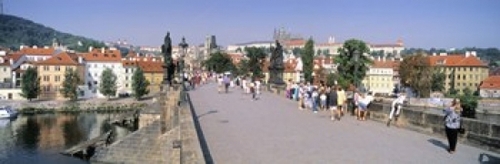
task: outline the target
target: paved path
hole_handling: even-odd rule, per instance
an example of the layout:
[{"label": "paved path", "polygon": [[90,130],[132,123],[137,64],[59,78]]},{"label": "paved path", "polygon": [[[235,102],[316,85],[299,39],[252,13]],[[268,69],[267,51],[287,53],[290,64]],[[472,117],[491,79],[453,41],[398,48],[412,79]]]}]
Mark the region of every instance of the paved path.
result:
[{"label": "paved path", "polygon": [[461,144],[457,145],[457,153],[449,154],[446,150],[447,140],[440,138],[434,137],[407,130],[395,128],[388,128],[383,124],[371,121],[356,121],[352,116],[345,116],[341,121],[333,122],[329,120],[328,113],[322,112],[315,114],[308,111],[299,111],[295,102],[265,92],[258,101],[251,101],[250,96],[242,94],[241,90],[235,89],[229,94],[218,94],[214,84],[209,84],[190,92],[194,107],[210,153],[213,163],[221,164],[250,163],[248,164],[269,163],[370,163],[463,163],[467,164],[480,163],[480,156],[483,161],[488,160],[480,154],[496,157],[499,163],[500,155],[487,151]]}]

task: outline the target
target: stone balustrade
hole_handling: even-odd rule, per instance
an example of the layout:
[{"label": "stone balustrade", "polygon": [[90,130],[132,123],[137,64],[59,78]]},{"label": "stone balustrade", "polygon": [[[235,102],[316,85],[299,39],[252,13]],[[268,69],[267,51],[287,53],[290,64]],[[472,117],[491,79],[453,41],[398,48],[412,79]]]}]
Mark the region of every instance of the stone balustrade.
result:
[{"label": "stone balustrade", "polygon": [[[400,116],[400,118],[397,123],[399,127],[405,128],[419,132],[442,137],[445,138],[444,115],[440,109],[419,107],[414,106],[412,107],[403,107]],[[459,139],[460,142],[484,149],[496,152],[500,152],[500,125],[469,118],[463,118],[463,126],[466,130],[465,134],[460,134]],[[369,119],[385,123],[388,119],[388,115],[391,107],[390,104],[381,104],[373,103],[369,109]]]},{"label": "stone balustrade", "polygon": [[[160,94],[158,102],[143,109],[139,117],[139,129],[135,132],[124,138],[120,141],[116,142],[109,146],[97,151],[96,155],[91,158],[91,163],[169,163],[173,164],[180,163],[189,163],[198,164],[205,163],[204,157],[195,123],[196,116],[193,116],[193,111],[189,96],[180,86],[172,87],[167,91]],[[186,96],[186,99],[180,96]]]}]

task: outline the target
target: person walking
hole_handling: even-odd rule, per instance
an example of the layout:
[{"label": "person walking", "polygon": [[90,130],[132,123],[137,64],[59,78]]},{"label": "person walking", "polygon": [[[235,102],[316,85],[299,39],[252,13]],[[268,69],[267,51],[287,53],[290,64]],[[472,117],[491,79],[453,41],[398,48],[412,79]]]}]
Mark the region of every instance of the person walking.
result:
[{"label": "person walking", "polygon": [[319,95],[318,90],[317,88],[313,88],[312,95],[311,94],[312,101],[311,99],[312,103],[312,108],[314,113],[318,113]]},{"label": "person walking", "polygon": [[338,114],[341,118],[344,114],[344,110],[346,107],[346,103],[345,103],[347,99],[346,100],[346,95],[343,89],[341,88],[343,87],[337,86],[338,90],[337,88],[338,104],[337,102],[338,106]]},{"label": "person walking", "polygon": [[462,109],[460,106],[460,100],[456,98],[452,101],[452,102],[451,106],[445,109],[444,108],[445,118],[445,130],[449,145],[449,146],[448,152],[451,154],[455,153],[458,136],[458,132],[461,125],[461,119],[460,115],[462,111]]},{"label": "person walking", "polygon": [[336,90],[335,92],[335,87],[331,87],[330,90],[330,92],[328,94],[328,104],[330,112],[331,120],[333,121],[337,118],[339,120],[341,119],[337,117],[336,118],[337,109],[338,98]]}]

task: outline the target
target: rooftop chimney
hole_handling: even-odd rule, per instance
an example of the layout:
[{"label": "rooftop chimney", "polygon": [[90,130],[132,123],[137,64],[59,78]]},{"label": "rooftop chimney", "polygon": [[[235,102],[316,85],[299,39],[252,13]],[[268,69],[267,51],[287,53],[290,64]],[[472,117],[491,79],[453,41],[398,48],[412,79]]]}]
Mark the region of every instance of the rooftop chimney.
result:
[{"label": "rooftop chimney", "polygon": [[20,45],[20,50],[24,49],[26,47],[24,45]]},{"label": "rooftop chimney", "polygon": [[93,47],[91,46],[89,46],[88,50],[90,53],[93,49]]},{"label": "rooftop chimney", "polygon": [[83,58],[80,56],[78,56],[78,63],[81,64],[83,63]]},{"label": "rooftop chimney", "polygon": [[12,65],[14,64],[14,61],[11,57],[9,61],[11,66]]},{"label": "rooftop chimney", "polygon": [[153,58],[152,61],[155,62],[156,62],[156,58]]},{"label": "rooftop chimney", "polygon": [[105,53],[105,48],[103,48],[105,47],[101,48],[101,53]]},{"label": "rooftop chimney", "polygon": [[39,48],[35,45],[33,45],[32,48],[36,49]]},{"label": "rooftop chimney", "polygon": [[471,51],[471,55],[473,56],[477,56],[476,51]]},{"label": "rooftop chimney", "polygon": [[440,52],[440,56],[447,56],[447,53],[445,52],[441,53]]},{"label": "rooftop chimney", "polygon": [[434,51],[432,54],[432,56],[436,56],[437,55]]},{"label": "rooftop chimney", "polygon": [[465,52],[465,57],[469,57],[470,56],[470,52],[468,51]]}]

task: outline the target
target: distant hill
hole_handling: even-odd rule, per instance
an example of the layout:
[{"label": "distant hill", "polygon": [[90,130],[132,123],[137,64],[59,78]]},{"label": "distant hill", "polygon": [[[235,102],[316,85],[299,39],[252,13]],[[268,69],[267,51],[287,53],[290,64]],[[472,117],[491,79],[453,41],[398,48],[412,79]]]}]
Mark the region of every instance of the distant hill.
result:
[{"label": "distant hill", "polygon": [[9,48],[13,50],[18,50],[21,44],[31,46],[35,45],[40,47],[52,45],[53,39],[57,39],[58,42],[63,45],[68,47],[70,49],[80,52],[87,52],[89,45],[97,48],[104,47],[104,43],[95,40],[58,31],[54,29],[32,21],[22,18],[10,15],[0,15],[0,47]]}]

